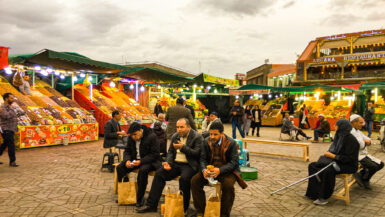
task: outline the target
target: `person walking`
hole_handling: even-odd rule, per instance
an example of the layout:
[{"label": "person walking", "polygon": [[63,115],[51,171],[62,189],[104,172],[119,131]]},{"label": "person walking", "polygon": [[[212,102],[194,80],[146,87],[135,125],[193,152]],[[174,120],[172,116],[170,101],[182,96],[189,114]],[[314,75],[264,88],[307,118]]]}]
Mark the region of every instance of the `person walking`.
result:
[{"label": "person walking", "polygon": [[368,102],[367,108],[365,109],[364,116],[365,121],[366,125],[366,129],[368,132],[368,137],[370,138],[372,133],[372,129],[374,118],[375,110],[373,106],[372,102]]},{"label": "person walking", "polygon": [[254,136],[255,128],[257,128],[257,132],[256,136],[259,137],[260,137],[260,132],[262,114],[261,116],[261,110],[259,106],[260,105],[255,105],[255,106],[252,110],[252,125],[251,123],[252,131],[252,136]]},{"label": "person walking", "polygon": [[242,128],[243,130],[247,137],[249,134],[250,128],[252,120],[252,106],[248,105],[245,108],[243,123],[243,127]]},{"label": "person walking", "polygon": [[242,138],[246,138],[245,137],[244,133],[241,127],[242,125],[242,119],[244,112],[244,111],[243,107],[240,106],[240,102],[241,101],[237,100],[234,102],[234,106],[231,108],[230,113],[230,121],[232,124],[232,135],[233,139],[236,139],[236,129],[238,128]]},{"label": "person walking", "polygon": [[0,157],[6,148],[8,148],[8,152],[9,160],[10,161],[9,166],[13,167],[17,167],[19,166],[16,162],[15,147],[14,136],[18,129],[18,117],[24,115],[25,112],[12,105],[15,100],[13,93],[4,93],[3,98],[4,102],[0,108],[0,131],[2,135],[3,139],[3,143],[0,147]]},{"label": "person walking", "polygon": [[154,113],[156,116],[157,117],[158,117],[160,113],[164,113],[164,112],[161,105],[160,104],[160,100],[158,100],[154,108]]}]

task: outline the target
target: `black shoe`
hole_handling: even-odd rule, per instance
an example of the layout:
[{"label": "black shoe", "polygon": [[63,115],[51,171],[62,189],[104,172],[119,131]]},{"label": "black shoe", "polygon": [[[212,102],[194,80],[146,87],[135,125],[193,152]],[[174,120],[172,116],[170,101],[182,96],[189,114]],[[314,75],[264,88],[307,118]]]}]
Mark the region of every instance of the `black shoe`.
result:
[{"label": "black shoe", "polygon": [[364,187],[364,185],[361,175],[358,173],[356,173],[353,175],[357,183],[360,187]]},{"label": "black shoe", "polygon": [[144,206],[137,208],[136,211],[138,213],[142,213],[153,212],[157,212],[157,208],[156,207],[152,207],[145,205]]},{"label": "black shoe", "polygon": [[364,181],[363,184],[364,184],[364,188],[368,190],[372,190],[371,186],[369,182],[370,181]]},{"label": "black shoe", "polygon": [[0,162],[0,164],[3,164],[3,162]]},{"label": "black shoe", "polygon": [[16,162],[12,162],[12,164],[11,162],[9,166],[12,167],[18,167],[19,166]]},{"label": "black shoe", "polygon": [[258,135],[257,133],[257,137],[260,137],[259,133]]},{"label": "black shoe", "polygon": [[144,200],[140,201],[142,202],[137,202],[136,205],[137,208],[139,208],[143,206],[144,204]]}]

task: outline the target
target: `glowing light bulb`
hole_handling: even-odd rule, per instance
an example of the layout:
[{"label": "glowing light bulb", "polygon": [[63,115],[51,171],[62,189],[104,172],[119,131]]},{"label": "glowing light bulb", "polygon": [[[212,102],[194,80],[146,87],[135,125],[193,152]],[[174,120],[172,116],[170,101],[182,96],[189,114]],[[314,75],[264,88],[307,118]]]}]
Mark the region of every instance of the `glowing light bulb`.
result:
[{"label": "glowing light bulb", "polygon": [[55,70],[54,74],[57,76],[61,75],[60,74],[59,70]]},{"label": "glowing light bulb", "polygon": [[78,79],[75,75],[73,78],[74,83],[75,82],[79,80]]},{"label": "glowing light bulb", "polygon": [[33,68],[37,71],[41,70],[41,67],[40,66],[36,66]]},{"label": "glowing light bulb", "polygon": [[80,73],[80,77],[83,78],[87,76],[83,73]]},{"label": "glowing light bulb", "polygon": [[64,79],[66,77],[64,75],[60,75],[60,79]]},{"label": "glowing light bulb", "polygon": [[9,67],[5,67],[7,68],[4,68],[6,74],[11,75],[13,73],[11,68]]},{"label": "glowing light bulb", "polygon": [[141,86],[140,91],[144,92],[143,91],[145,90],[144,86]]},{"label": "glowing light bulb", "polygon": [[134,85],[132,83],[129,87],[131,90],[134,89]]},{"label": "glowing light bulb", "polygon": [[116,86],[114,82],[111,81],[109,84],[110,87],[113,88]]}]

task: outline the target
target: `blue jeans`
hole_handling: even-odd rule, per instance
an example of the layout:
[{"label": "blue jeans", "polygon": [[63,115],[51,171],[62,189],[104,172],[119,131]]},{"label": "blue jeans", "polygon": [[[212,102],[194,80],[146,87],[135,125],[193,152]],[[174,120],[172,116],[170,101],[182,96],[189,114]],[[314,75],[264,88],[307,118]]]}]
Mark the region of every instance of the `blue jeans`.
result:
[{"label": "blue jeans", "polygon": [[0,155],[2,155],[4,150],[8,147],[8,152],[10,163],[11,163],[16,161],[15,150],[14,135],[14,131],[4,130],[2,134],[3,139],[4,141],[2,145],[0,147]]},{"label": "blue jeans", "polygon": [[372,131],[373,121],[366,121],[366,128],[368,132],[368,137],[370,137],[372,133]]},{"label": "blue jeans", "polygon": [[233,139],[236,139],[236,129],[237,127],[239,131],[243,139],[244,137],[245,139],[245,136],[240,124],[238,122],[234,117],[235,120],[232,121],[232,133]]},{"label": "blue jeans", "polygon": [[325,134],[323,130],[317,129],[315,129],[314,132],[314,140],[317,141],[318,141],[319,134]]}]

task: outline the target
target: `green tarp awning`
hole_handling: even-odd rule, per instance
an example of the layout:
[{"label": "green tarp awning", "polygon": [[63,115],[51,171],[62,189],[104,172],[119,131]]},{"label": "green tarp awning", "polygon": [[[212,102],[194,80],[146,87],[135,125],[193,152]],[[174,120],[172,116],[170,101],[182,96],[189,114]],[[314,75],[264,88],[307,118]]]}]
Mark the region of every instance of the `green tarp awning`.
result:
[{"label": "green tarp awning", "polygon": [[170,83],[187,82],[192,80],[194,78],[190,77],[186,77],[160,69],[156,68],[145,68],[134,72],[129,73],[123,72],[117,74],[119,75],[123,75],[132,78],[140,80],[143,80],[151,82],[160,83]]},{"label": "green tarp awning", "polygon": [[81,70],[90,71],[93,73],[105,73],[112,74],[120,72],[124,72],[128,73],[133,72],[144,69],[143,67],[128,67],[120,65],[94,60],[79,54],[71,52],[59,52],[47,49],[41,51],[34,54],[30,54],[12,55],[9,56],[9,63],[12,64],[38,65],[48,66],[59,69],[71,71],[79,71]]}]

